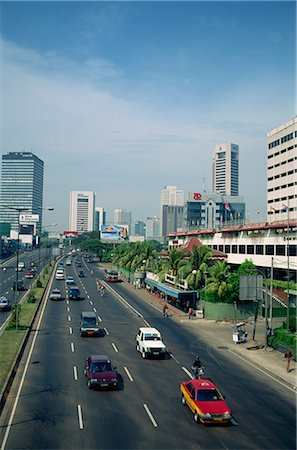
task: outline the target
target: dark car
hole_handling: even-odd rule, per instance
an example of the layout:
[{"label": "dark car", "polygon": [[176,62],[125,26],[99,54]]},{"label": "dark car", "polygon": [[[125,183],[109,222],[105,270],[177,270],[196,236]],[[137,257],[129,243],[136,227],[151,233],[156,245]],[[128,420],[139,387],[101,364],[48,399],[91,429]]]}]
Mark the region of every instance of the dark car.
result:
[{"label": "dark car", "polygon": [[78,275],[81,279],[81,277],[85,277],[85,274],[83,270],[80,270],[78,273]]},{"label": "dark car", "polygon": [[117,372],[115,371],[116,367],[112,367],[111,362],[106,355],[90,355],[87,359],[85,363],[85,370],[84,372],[87,378],[87,384],[90,389],[98,387],[107,388],[112,388],[117,389],[119,382]]},{"label": "dark car", "polygon": [[69,294],[69,299],[72,300],[78,300],[82,299],[81,296],[79,288],[76,286],[72,286],[74,287],[70,287],[68,292]]},{"label": "dark car", "polygon": [[14,291],[18,290],[16,291],[21,291],[25,289],[23,280],[18,280],[18,282],[17,284],[15,280],[13,283],[13,289]]}]

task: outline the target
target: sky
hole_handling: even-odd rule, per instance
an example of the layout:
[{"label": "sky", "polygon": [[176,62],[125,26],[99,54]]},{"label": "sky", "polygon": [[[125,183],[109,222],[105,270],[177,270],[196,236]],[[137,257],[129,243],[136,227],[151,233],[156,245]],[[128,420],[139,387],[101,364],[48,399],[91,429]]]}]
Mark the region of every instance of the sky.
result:
[{"label": "sky", "polygon": [[231,142],[239,145],[239,194],[243,196],[251,219],[258,220],[266,217],[266,140],[268,132],[296,116],[296,3],[292,1],[206,1],[117,1],[57,1],[28,2],[0,1],[0,31],[1,153],[16,151],[31,151],[44,161],[44,206],[55,206],[54,212],[44,214],[43,225],[58,223],[60,230],[68,230],[70,190],[96,191],[96,206],[103,206],[107,213],[107,220],[112,222],[114,208],[132,209],[133,219],[145,220],[149,215],[160,215],[160,194],[165,185],[175,185],[186,192],[211,191],[211,154],[216,144]]}]

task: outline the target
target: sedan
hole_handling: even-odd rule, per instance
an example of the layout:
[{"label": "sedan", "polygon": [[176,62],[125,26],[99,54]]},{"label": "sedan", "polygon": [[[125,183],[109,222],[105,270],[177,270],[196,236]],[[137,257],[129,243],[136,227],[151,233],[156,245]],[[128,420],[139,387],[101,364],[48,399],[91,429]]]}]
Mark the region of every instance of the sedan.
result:
[{"label": "sedan", "polygon": [[63,300],[62,294],[60,290],[61,289],[55,288],[54,288],[51,293],[49,298],[51,299],[49,300]]},{"label": "sedan", "polygon": [[66,279],[66,284],[69,285],[74,285],[75,283],[74,277],[72,276],[68,276]]},{"label": "sedan", "polygon": [[116,370],[115,372],[116,367],[112,367],[111,362],[106,355],[90,355],[87,359],[85,363],[85,370],[84,372],[87,378],[87,384],[90,389],[97,387],[108,388],[112,388],[116,389],[118,386],[118,376]]},{"label": "sedan", "polygon": [[3,296],[1,296],[0,299],[0,311],[8,311],[12,308],[11,307],[7,298]]},{"label": "sedan", "polygon": [[83,270],[81,270],[78,272],[78,276],[81,277],[85,277],[85,274]]},{"label": "sedan", "polygon": [[182,404],[188,406],[192,412],[195,422],[210,423],[229,423],[232,417],[231,411],[224,399],[224,398],[211,379],[195,379],[180,383],[180,389],[182,394],[181,399]]}]

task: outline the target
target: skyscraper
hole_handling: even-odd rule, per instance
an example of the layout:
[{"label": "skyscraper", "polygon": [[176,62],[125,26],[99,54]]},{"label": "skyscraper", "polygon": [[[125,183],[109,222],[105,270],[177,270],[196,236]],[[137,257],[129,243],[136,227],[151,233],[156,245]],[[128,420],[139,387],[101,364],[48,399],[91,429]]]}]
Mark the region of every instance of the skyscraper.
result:
[{"label": "skyscraper", "polygon": [[94,230],[96,231],[100,231],[102,225],[105,225],[106,219],[106,213],[103,207],[95,207],[95,213]]},{"label": "skyscraper", "polygon": [[297,177],[296,170],[297,148],[297,116],[291,120],[281,125],[267,134],[267,213],[271,220],[284,220],[297,218],[297,202],[296,189]]},{"label": "skyscraper", "polygon": [[94,223],[95,201],[95,192],[89,191],[71,191],[70,194],[69,226],[69,231],[85,232],[89,232],[94,230]]},{"label": "skyscraper", "polygon": [[19,224],[19,212],[10,208],[15,208],[24,209],[25,214],[39,214],[39,221],[37,224],[37,230],[40,232],[42,224],[43,188],[44,162],[31,152],[10,152],[2,156],[1,196],[0,223],[11,223],[11,230],[18,230]]},{"label": "skyscraper", "polygon": [[147,217],[146,224],[146,240],[159,240],[160,238],[160,221],[158,217],[157,216],[153,216],[151,217]]},{"label": "skyscraper", "polygon": [[223,195],[227,195],[238,196],[239,190],[239,146],[231,143],[226,143],[224,144],[216,145],[212,155],[212,191],[215,193],[219,193]]},{"label": "skyscraper", "polygon": [[114,210],[114,224],[117,225],[128,225],[130,231],[131,227],[132,219],[132,214],[131,210],[123,209],[122,209],[119,208]]},{"label": "skyscraper", "polygon": [[[176,231],[175,226],[180,227],[180,214],[182,214],[182,208],[185,204],[185,200],[184,191],[179,189],[175,186],[170,185],[165,187],[161,192],[161,235],[163,238],[166,236],[167,232]],[[167,208],[171,206],[173,208]]]}]

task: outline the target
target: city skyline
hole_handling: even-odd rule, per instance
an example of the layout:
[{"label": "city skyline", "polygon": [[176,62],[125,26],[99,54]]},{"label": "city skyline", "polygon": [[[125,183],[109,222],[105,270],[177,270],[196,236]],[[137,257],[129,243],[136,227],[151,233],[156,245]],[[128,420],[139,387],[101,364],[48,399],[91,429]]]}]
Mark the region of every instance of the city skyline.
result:
[{"label": "city skyline", "polygon": [[115,208],[131,209],[133,216],[142,220],[159,213],[159,196],[163,185],[175,185],[186,192],[211,192],[211,156],[214,146],[223,142],[236,142],[240,148],[240,194],[244,197],[251,219],[257,220],[257,209],[266,218],[266,192],[267,132],[295,117],[295,20],[296,5],[291,2],[61,2],[2,2],[1,60],[2,70],[2,153],[17,151],[30,151],[45,162],[43,203],[56,207],[49,220],[59,222],[59,229],[68,229],[69,192],[73,190],[95,191],[97,203],[105,208],[108,222]]}]

